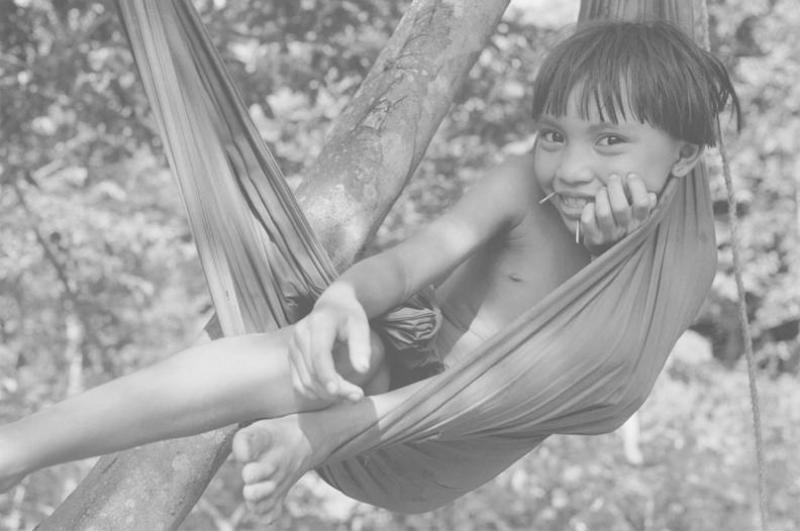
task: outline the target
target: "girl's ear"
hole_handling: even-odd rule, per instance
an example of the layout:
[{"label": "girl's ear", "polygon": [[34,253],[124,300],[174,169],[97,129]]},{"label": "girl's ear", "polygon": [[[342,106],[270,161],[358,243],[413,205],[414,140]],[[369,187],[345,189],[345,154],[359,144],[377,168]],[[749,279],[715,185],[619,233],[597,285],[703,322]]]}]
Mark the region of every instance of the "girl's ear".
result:
[{"label": "girl's ear", "polygon": [[673,165],[672,170],[672,174],[677,177],[684,177],[692,170],[699,161],[704,152],[704,148],[696,144],[686,142],[681,145],[679,152],[679,156],[677,160]]}]

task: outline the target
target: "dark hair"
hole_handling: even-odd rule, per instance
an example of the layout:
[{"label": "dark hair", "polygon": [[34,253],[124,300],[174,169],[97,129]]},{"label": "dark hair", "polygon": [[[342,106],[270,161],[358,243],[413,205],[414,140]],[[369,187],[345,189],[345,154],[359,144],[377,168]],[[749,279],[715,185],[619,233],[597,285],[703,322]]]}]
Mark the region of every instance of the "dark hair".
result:
[{"label": "dark hair", "polygon": [[604,121],[618,123],[618,114],[625,120],[625,96],[633,117],[665,131],[675,138],[703,146],[714,146],[716,139],[716,119],[730,99],[738,128],[741,121],[741,113],[737,96],[725,66],[715,56],[699,47],[682,31],[665,22],[602,21],[583,24],[569,37],[555,46],[544,61],[533,84],[533,118],[538,119],[545,113],[560,116],[566,113],[569,96],[575,87],[579,89],[579,111],[582,118],[587,118],[591,109],[596,108]]}]

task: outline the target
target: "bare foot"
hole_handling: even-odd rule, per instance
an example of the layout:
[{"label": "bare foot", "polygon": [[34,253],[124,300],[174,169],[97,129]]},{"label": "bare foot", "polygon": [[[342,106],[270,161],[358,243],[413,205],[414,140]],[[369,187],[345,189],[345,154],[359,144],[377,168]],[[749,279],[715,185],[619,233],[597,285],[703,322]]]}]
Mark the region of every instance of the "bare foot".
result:
[{"label": "bare foot", "polygon": [[282,502],[289,490],[300,478],[303,474],[321,463],[327,455],[317,442],[312,445],[306,434],[299,425],[297,414],[279,418],[257,421],[238,431],[233,439],[233,453],[238,460],[246,463],[242,469],[242,477],[244,481],[243,495],[254,511],[270,522],[277,520],[282,506]]}]

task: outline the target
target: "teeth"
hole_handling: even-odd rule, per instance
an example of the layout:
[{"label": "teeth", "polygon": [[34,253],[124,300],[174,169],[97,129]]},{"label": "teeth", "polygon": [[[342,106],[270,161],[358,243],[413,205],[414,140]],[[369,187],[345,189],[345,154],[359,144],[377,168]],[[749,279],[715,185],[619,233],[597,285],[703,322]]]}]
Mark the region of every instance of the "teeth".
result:
[{"label": "teeth", "polygon": [[564,196],[559,197],[563,206],[570,208],[581,208],[587,204],[588,200],[584,198],[578,197]]}]

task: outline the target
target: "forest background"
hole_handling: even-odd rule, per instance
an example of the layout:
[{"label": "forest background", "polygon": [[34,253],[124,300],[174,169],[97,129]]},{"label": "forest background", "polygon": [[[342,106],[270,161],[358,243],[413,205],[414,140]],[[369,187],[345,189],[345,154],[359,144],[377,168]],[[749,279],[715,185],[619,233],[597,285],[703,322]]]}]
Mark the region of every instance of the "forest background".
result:
[{"label": "forest background", "polygon": [[[153,362],[188,344],[199,332],[211,308],[190,232],[113,5],[103,1],[0,0],[0,422],[9,421],[79,391]],[[432,514],[399,516],[347,500],[310,474],[291,492],[280,529],[331,529],[743,530],[756,528],[756,474],[746,376],[737,326],[725,189],[714,152],[710,159],[717,220],[719,268],[713,291],[694,328],[700,333],[685,336],[640,415],[642,465],[626,461],[620,434],[592,437],[554,437],[485,487]],[[745,285],[758,362],[766,452],[769,514],[774,531],[800,528],[800,408],[799,370],[800,274],[800,82],[800,14],[796,0],[709,0],[710,46],[731,70],[744,107],[744,131],[727,139],[741,224]],[[195,1],[227,63],[257,126],[294,186],[322,146],[328,126],[348,102],[409,2],[392,0]],[[390,245],[441,212],[502,156],[530,147],[530,82],[544,52],[577,17],[578,1],[515,0],[469,77],[410,184],[382,226],[369,252]],[[8,496],[0,496],[0,529],[30,529],[56,507],[90,468],[92,459],[37,472]],[[226,463],[182,528],[195,530],[259,529],[259,522],[244,509],[237,465]]]}]

